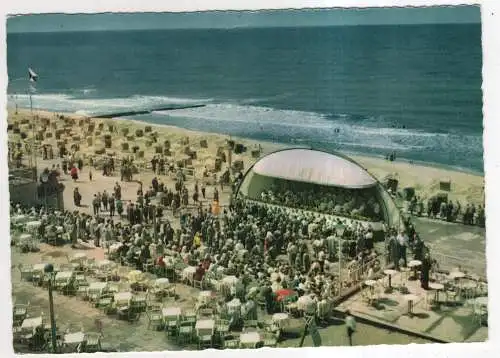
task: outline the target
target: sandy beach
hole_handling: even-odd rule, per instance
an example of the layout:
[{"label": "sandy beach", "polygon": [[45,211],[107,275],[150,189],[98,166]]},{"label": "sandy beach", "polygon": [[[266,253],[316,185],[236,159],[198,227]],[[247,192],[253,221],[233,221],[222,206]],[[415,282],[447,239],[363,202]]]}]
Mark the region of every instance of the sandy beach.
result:
[{"label": "sandy beach", "polygon": [[[261,147],[261,155],[288,146],[280,143],[261,142],[218,134],[199,132],[166,125],[155,125],[127,119],[104,119],[90,118],[74,114],[64,114],[41,111],[33,112],[37,123],[32,127],[32,115],[29,110],[19,109],[17,114],[11,109],[8,114],[9,141],[18,142],[23,135],[28,141],[33,135],[37,135],[42,144],[52,146],[55,154],[59,145],[64,144],[69,151],[77,145],[76,157],[81,156],[87,162],[90,157],[98,158],[108,154],[113,154],[120,158],[124,156],[134,156],[134,162],[142,166],[147,166],[153,156],[160,154],[176,162],[182,161],[186,167],[193,169],[195,178],[202,178],[204,170],[214,171],[218,152],[224,151],[229,139],[244,145],[247,149],[244,153],[238,154],[232,153],[232,162],[243,161],[244,171],[257,160],[251,153]],[[453,170],[401,161],[392,162],[382,159],[357,155],[349,155],[382,182],[389,175],[399,180],[399,188],[413,187],[418,195],[425,200],[439,191],[441,181],[451,181],[451,189],[448,194],[450,199],[460,201],[463,205],[467,203],[484,204],[484,176]],[[149,175],[139,171],[140,180],[148,180]],[[222,172],[225,169],[225,163],[222,163]]]}]

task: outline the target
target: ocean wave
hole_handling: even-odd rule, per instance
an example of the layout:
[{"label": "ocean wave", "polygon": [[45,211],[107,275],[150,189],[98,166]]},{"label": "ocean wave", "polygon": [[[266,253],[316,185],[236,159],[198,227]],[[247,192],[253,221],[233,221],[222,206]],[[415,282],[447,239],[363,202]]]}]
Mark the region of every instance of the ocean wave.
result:
[{"label": "ocean wave", "polygon": [[[135,110],[154,107],[171,104],[184,104],[207,103],[213,100],[209,99],[202,99],[182,98],[163,96],[155,96],[135,95],[127,97],[117,98],[82,98],[77,95],[63,94],[39,94],[32,96],[33,107],[39,109],[77,113],[84,113],[87,115],[95,115],[112,112],[112,111]],[[29,107],[31,102],[28,94],[20,94],[8,99],[21,107]],[[87,89],[74,90],[70,92],[81,94],[86,90],[91,91],[86,94],[92,94],[93,88],[85,88]]]},{"label": "ocean wave", "polygon": [[[272,108],[264,106],[235,103],[217,103],[212,99],[201,99],[138,95],[122,98],[102,98],[98,99],[80,98],[65,94],[38,94],[33,97],[33,107],[55,111],[70,112],[92,116],[100,113],[158,107],[167,104],[205,104],[200,107],[161,111],[131,118],[156,123],[173,125],[190,129],[221,133],[257,139],[316,146],[335,150],[350,149],[361,152],[383,154],[393,150],[402,153],[410,158],[438,158],[440,162],[452,164],[457,163],[466,163],[473,158],[482,158],[482,135],[429,132],[407,128],[395,128],[384,122],[384,118],[366,117],[366,120],[353,119],[351,114],[324,114],[313,112]],[[29,107],[29,95],[16,95],[14,99],[9,96],[9,103],[15,102],[21,107]],[[476,168],[482,164],[470,164]]]}]

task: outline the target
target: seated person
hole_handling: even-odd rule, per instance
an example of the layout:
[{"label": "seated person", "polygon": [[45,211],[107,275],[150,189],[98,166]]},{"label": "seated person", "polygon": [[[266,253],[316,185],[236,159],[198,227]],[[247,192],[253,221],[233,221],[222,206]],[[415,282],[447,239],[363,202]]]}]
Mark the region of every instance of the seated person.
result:
[{"label": "seated person", "polygon": [[197,281],[202,281],[203,277],[205,273],[205,269],[203,267],[201,263],[200,263],[197,268],[194,275],[194,280]]}]

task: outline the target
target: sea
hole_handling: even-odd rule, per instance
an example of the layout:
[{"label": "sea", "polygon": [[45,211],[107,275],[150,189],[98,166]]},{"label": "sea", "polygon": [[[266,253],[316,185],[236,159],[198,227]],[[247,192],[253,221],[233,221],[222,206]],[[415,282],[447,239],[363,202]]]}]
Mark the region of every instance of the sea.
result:
[{"label": "sea", "polygon": [[[156,109],[171,105],[183,106],[204,105],[200,107],[169,110],[156,110],[151,113],[126,117],[131,119],[260,140],[380,157],[395,152],[398,159],[454,168],[479,173],[483,173],[482,65],[481,24],[442,25],[368,26],[156,30],[29,33],[11,33],[7,35],[8,105],[29,108],[31,103],[33,108],[92,115],[149,108]],[[40,76],[32,89],[28,80],[28,66]]]}]

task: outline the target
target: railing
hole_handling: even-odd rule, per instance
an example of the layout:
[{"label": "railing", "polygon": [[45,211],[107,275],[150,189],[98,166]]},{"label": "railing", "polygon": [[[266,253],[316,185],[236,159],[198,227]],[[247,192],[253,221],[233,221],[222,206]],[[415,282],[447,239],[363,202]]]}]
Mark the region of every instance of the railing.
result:
[{"label": "railing", "polygon": [[431,257],[437,261],[440,270],[451,271],[452,269],[460,267],[461,271],[465,271],[469,274],[476,274],[482,279],[486,281],[486,257],[477,253],[473,253],[476,258],[474,260],[463,257],[455,257],[431,250]]},{"label": "railing", "polygon": [[[355,288],[360,288],[363,283],[366,279],[370,267],[375,266],[374,263],[380,259],[377,257],[365,261],[361,264],[357,263],[350,265],[342,265],[341,269],[340,286],[334,294],[334,298],[343,295],[344,295],[349,291]],[[373,275],[377,274],[379,272],[374,270]],[[383,266],[378,265],[379,269]]]}]

